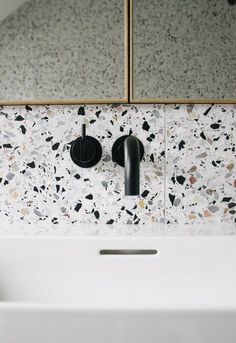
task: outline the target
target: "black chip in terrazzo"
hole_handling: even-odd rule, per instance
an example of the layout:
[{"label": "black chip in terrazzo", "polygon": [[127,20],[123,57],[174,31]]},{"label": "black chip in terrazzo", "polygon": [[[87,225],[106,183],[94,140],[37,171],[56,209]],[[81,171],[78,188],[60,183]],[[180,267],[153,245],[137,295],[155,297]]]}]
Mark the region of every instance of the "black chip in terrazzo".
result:
[{"label": "black chip in terrazzo", "polygon": [[80,208],[81,210],[82,205],[83,204],[79,203],[74,207],[76,208],[74,208],[76,212],[79,212]]},{"label": "black chip in terrazzo", "polygon": [[111,219],[107,221],[106,224],[113,224],[114,223],[114,219]]},{"label": "black chip in terrazzo", "polygon": [[[218,141],[220,139],[220,135],[219,137],[213,138],[213,141]],[[227,150],[226,149],[226,151],[227,151]]]},{"label": "black chip in terrazzo", "polygon": [[212,108],[212,106],[208,108],[203,114],[205,117],[207,115]]},{"label": "black chip in terrazzo", "polygon": [[142,126],[143,130],[148,131],[149,131],[150,127],[150,126],[147,121],[144,121],[143,125]]},{"label": "black chip in terrazzo", "polygon": [[233,197],[223,197],[222,202],[229,202],[232,198]]},{"label": "black chip in terrazzo", "polygon": [[96,115],[98,119],[101,112],[101,110],[97,111],[96,111],[95,115]]},{"label": "black chip in terrazzo", "polygon": [[20,115],[18,115],[15,119],[15,121],[23,121],[25,119]]},{"label": "black chip in terrazzo", "polygon": [[152,142],[155,137],[155,134],[152,133],[152,135],[151,133],[149,137],[147,137],[147,141]]},{"label": "black chip in terrazzo", "polygon": [[185,141],[181,140],[178,146],[179,150],[180,150],[184,148],[185,148]]},{"label": "black chip in terrazzo", "polygon": [[32,108],[28,105],[25,106],[25,107],[27,111],[32,111]]},{"label": "black chip in terrazzo", "polygon": [[53,136],[49,136],[51,137],[47,137],[45,140],[48,142],[50,142],[53,138]]},{"label": "black chip in terrazzo", "polygon": [[93,195],[92,194],[88,194],[85,198],[89,200],[93,200]]},{"label": "black chip in terrazzo", "polygon": [[35,162],[33,161],[29,163],[27,163],[27,167],[28,166],[31,168],[35,168]]},{"label": "black chip in terrazzo", "polygon": [[141,195],[143,198],[148,197],[146,196],[150,193],[149,192],[148,190],[144,190]]},{"label": "black chip in terrazzo", "polygon": [[78,111],[78,115],[84,116],[85,114],[85,112],[84,107],[80,107]]},{"label": "black chip in terrazzo", "polygon": [[57,150],[60,144],[61,143],[56,143],[52,145],[52,150]]},{"label": "black chip in terrazzo", "polygon": [[169,198],[172,205],[174,204],[175,196],[176,195],[169,194]]},{"label": "black chip in terrazzo", "polygon": [[215,124],[211,124],[210,127],[213,129],[219,129],[220,125],[217,123],[213,123]]},{"label": "black chip in terrazzo", "polygon": [[179,184],[183,185],[184,181],[185,183],[186,178],[184,176],[180,175],[181,176],[177,176],[176,179]]},{"label": "black chip in terrazzo", "polygon": [[57,181],[61,180],[63,177],[64,176],[59,177],[57,176],[55,177],[56,181]]},{"label": "black chip in terrazzo", "polygon": [[96,210],[94,213],[94,215],[96,218],[97,219],[101,218],[100,217],[100,215],[99,211]]},{"label": "black chip in terrazzo", "polygon": [[25,134],[26,133],[26,129],[24,125],[21,125],[20,127],[22,134]]},{"label": "black chip in terrazzo", "polygon": [[7,144],[3,144],[3,147],[6,148],[13,148],[11,144],[9,143]]},{"label": "black chip in terrazzo", "polygon": [[201,138],[205,140],[206,140],[206,137],[203,131],[202,133],[201,131],[200,136]]}]

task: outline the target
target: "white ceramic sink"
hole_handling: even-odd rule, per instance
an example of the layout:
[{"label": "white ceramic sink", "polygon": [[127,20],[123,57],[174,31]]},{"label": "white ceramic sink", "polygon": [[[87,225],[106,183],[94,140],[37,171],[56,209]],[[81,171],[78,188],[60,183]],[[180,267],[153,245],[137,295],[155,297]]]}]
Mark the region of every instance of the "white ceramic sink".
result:
[{"label": "white ceramic sink", "polygon": [[[54,237],[0,237],[0,343],[151,343],[155,342],[168,343],[235,343],[236,331],[236,237],[216,237],[104,238]],[[146,249],[150,255],[101,255],[100,251],[106,249],[112,250],[126,249],[130,253],[135,249]]]}]

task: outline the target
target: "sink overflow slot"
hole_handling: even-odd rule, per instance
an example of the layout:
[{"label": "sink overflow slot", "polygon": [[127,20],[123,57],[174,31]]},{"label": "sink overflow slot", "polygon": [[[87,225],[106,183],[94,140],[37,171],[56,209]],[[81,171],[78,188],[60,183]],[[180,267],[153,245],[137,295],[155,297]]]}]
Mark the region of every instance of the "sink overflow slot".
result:
[{"label": "sink overflow slot", "polygon": [[155,249],[104,249],[100,250],[100,255],[155,255],[159,252]]}]

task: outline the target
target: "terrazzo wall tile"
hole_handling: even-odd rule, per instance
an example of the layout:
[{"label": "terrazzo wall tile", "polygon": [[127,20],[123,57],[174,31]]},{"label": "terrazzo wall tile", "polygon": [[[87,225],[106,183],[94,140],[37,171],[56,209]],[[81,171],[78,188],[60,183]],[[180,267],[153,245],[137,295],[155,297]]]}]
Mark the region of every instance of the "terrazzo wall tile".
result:
[{"label": "terrazzo wall tile", "polygon": [[179,1],[173,0],[150,0],[146,1],[140,0],[134,0],[134,26],[133,34],[134,54],[133,58],[134,62],[134,98],[184,98],[195,99],[202,98],[234,99],[236,92],[236,60],[235,56],[236,46],[236,6],[231,6],[228,0],[213,0],[209,1],[201,0],[183,0]]},{"label": "terrazzo wall tile", "polygon": [[124,1],[108,0],[97,1],[81,0],[28,0],[0,23],[0,99],[16,100],[23,99],[97,99],[115,97],[124,99]]},{"label": "terrazzo wall tile", "polygon": [[236,111],[236,107],[232,105],[184,105],[182,106],[168,107],[167,124],[167,143],[166,183],[167,187],[166,202],[166,219],[167,223],[199,223],[214,222],[235,223],[236,219],[236,178],[235,155],[236,134],[235,131],[236,122],[235,117]]},{"label": "terrazzo wall tile", "polygon": [[[74,223],[132,223],[137,224],[164,223],[164,119],[162,107],[158,105],[137,106],[125,105],[111,106],[64,106],[4,107],[0,111],[0,218],[13,223],[37,223],[41,222],[53,224]],[[137,197],[124,197],[124,169],[111,161],[111,151],[112,145],[116,139],[125,134],[132,134],[136,136],[143,142],[145,149],[145,155],[141,165],[141,195]],[[80,135],[81,125],[84,121],[88,125],[87,134],[96,137],[101,143],[103,150],[102,160],[91,169],[81,169],[72,162],[69,152],[71,142]]]},{"label": "terrazzo wall tile", "polygon": [[[146,224],[205,224],[209,222],[231,224],[235,227],[236,191],[235,146],[236,107],[232,105],[121,105],[97,106],[44,106],[8,107],[0,108],[0,222],[28,224],[36,223],[44,226],[45,230],[73,223]],[[113,142],[123,134],[135,134],[145,145],[145,155],[141,165],[141,195],[137,197],[124,197],[124,169],[111,161],[111,150]],[[87,123],[87,133],[100,141],[103,149],[102,160],[92,169],[81,169],[72,162],[69,152],[71,142],[80,135],[81,123]],[[201,226],[201,232],[205,232],[209,229]]]}]

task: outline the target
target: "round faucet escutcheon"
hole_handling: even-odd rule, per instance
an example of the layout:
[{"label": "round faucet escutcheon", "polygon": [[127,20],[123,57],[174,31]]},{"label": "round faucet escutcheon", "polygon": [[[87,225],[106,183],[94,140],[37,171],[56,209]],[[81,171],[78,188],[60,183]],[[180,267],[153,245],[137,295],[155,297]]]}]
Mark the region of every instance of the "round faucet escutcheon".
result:
[{"label": "round faucet escutcheon", "polygon": [[124,135],[124,136],[119,137],[114,143],[112,147],[112,161],[123,167],[125,166],[124,155],[124,144],[125,140],[129,137],[133,137],[137,140],[139,144],[140,160],[141,161],[144,155],[144,147],[141,141],[136,137],[128,135]]},{"label": "round faucet escutcheon", "polygon": [[86,127],[84,123],[82,126],[82,135],[74,141],[72,142],[70,150],[70,156],[74,163],[80,167],[84,168],[88,168],[92,167],[97,164],[100,160],[102,155],[102,149],[101,145],[98,140],[93,137],[89,136],[86,135]]}]

